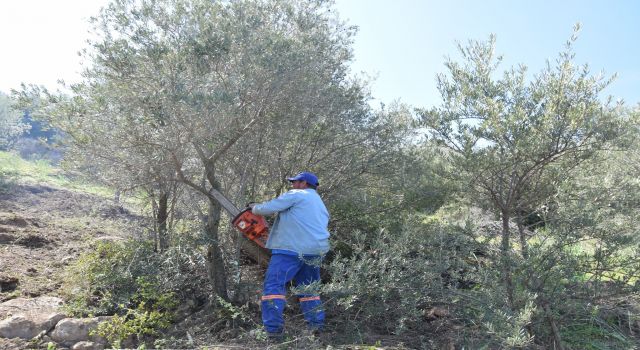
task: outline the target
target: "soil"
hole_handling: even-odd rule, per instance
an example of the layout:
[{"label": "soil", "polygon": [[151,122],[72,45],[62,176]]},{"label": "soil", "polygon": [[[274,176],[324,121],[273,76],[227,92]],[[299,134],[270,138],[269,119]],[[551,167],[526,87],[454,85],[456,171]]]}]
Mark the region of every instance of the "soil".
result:
[{"label": "soil", "polygon": [[[141,236],[144,228],[148,222],[141,216],[133,214],[114,201],[92,195],[44,185],[24,185],[14,184],[0,192],[0,303],[15,298],[33,298],[41,296],[51,296],[60,297],[64,294],[63,275],[66,267],[77,259],[79,255],[88,250],[96,239],[107,239],[116,240],[128,238],[123,234]],[[0,349],[20,349],[33,348],[34,344],[24,340],[0,338]],[[0,308],[0,320],[5,319],[10,311]]]},{"label": "soil", "polygon": [[[83,252],[89,249],[92,241],[102,238],[113,239],[125,239],[123,233],[140,235],[146,222],[142,217],[133,214],[111,200],[92,195],[54,188],[44,185],[14,185],[0,194],[0,302],[17,297],[61,296],[62,276],[66,266],[75,260]],[[0,320],[6,315],[0,314]]]}]

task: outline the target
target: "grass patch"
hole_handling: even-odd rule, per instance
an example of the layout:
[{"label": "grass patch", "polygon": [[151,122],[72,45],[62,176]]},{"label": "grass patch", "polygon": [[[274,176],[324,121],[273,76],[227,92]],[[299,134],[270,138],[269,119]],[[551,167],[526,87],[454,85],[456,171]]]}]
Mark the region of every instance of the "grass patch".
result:
[{"label": "grass patch", "polygon": [[72,177],[61,168],[53,166],[48,162],[43,160],[28,161],[13,153],[4,151],[0,151],[0,191],[8,191],[13,185],[22,185],[45,184],[49,186],[79,191],[107,198],[113,197],[113,190],[87,181],[78,176]]},{"label": "grass patch", "polygon": [[574,349],[597,350],[620,349],[634,349],[633,341],[625,336],[624,334],[614,327],[600,320],[596,319],[589,323],[579,324],[579,323],[567,326],[566,328],[561,330],[561,334],[564,341],[570,345]]},{"label": "grass patch", "polygon": [[51,222],[57,226],[73,232],[95,232],[100,231],[101,234],[105,235],[118,236],[123,232],[131,231],[131,228],[125,224],[116,220],[100,217],[96,215],[84,215],[86,216],[64,217],[55,217],[50,219]]}]

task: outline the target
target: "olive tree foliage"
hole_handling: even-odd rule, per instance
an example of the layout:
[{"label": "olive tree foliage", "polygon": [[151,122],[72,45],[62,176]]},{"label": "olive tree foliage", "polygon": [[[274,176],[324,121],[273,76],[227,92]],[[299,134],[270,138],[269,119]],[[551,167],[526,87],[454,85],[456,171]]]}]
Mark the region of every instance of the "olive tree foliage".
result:
[{"label": "olive tree foliage", "polygon": [[[253,173],[259,182],[252,180],[247,193],[251,200],[266,200],[287,190],[289,185],[282,179],[303,170],[314,171],[319,177],[320,181],[319,192],[329,207],[332,216],[331,229],[335,239],[348,239],[355,228],[365,220],[376,220],[392,207],[400,207],[404,199],[397,191],[400,175],[403,171],[401,162],[406,159],[404,146],[408,137],[413,133],[410,124],[412,116],[408,107],[401,105],[393,105],[386,109],[370,112],[367,106],[361,104],[358,119],[351,118],[345,119],[344,113],[329,113],[331,117],[310,124],[283,128],[281,123],[271,125],[278,136],[268,141],[259,143],[258,152],[272,162],[259,164]],[[339,101],[341,97],[337,96],[333,99]],[[249,149],[245,154],[252,154]]]},{"label": "olive tree foliage", "polygon": [[[517,278],[519,283],[541,297],[542,305],[556,311],[558,333],[562,335],[562,340],[572,348],[585,348],[596,344],[611,348],[631,348],[634,341],[628,336],[635,332],[636,327],[628,315],[637,313],[637,299],[640,286],[637,282],[640,275],[640,241],[638,237],[639,212],[638,151],[638,117],[624,112],[622,117],[627,127],[623,136],[609,143],[609,147],[598,151],[571,171],[571,178],[558,184],[542,215],[545,225],[535,230],[535,239],[530,242],[529,258],[521,264],[527,268]],[[537,323],[532,329],[540,337],[553,336]],[[576,335],[576,329],[593,328],[588,337]]]},{"label": "olive tree foliage", "polygon": [[[358,152],[350,153],[353,147],[362,150],[381,141],[375,130],[384,130],[386,124],[370,113],[363,84],[347,77],[354,29],[340,22],[327,1],[197,1],[164,0],[156,1],[114,0],[93,20],[96,35],[83,55],[87,66],[82,83],[71,85],[72,97],[48,94],[49,105],[41,113],[55,116],[56,124],[71,132],[82,156],[104,160],[102,172],[128,176],[133,183],[153,183],[157,187],[176,182],[186,185],[208,201],[207,225],[209,274],[217,293],[226,298],[225,270],[218,233],[222,208],[210,194],[210,189],[222,190],[239,200],[265,192],[265,187],[257,188],[263,183],[283,185],[283,177],[306,168],[315,170],[326,167],[326,174],[345,174],[363,162]],[[325,184],[340,183],[338,176]]]},{"label": "olive tree foliage", "polygon": [[571,181],[567,181],[560,186],[546,216],[550,232],[556,230],[562,232],[554,243],[563,246],[576,246],[581,247],[575,261],[571,266],[576,271],[575,275],[585,277],[589,284],[587,295],[596,299],[608,299],[612,296],[624,296],[640,287],[636,282],[640,276],[640,238],[637,233],[638,229],[640,201],[640,182],[636,176],[640,167],[638,134],[640,130],[638,109],[625,111],[623,116],[626,126],[626,133],[607,149],[599,151],[591,158],[577,168]]},{"label": "olive tree foliage", "polygon": [[22,114],[15,110],[13,106],[14,104],[10,97],[0,91],[0,149],[7,149],[20,135],[29,130],[30,126],[22,122]]},{"label": "olive tree foliage", "polygon": [[[571,170],[594,155],[621,132],[618,106],[601,100],[602,91],[612,79],[591,75],[587,66],[575,66],[572,45],[578,36],[574,33],[554,64],[549,61],[543,70],[528,80],[526,66],[508,69],[500,77],[497,71],[501,58],[495,54],[495,40],[493,36],[486,42],[471,41],[467,47],[459,46],[463,62],[447,60],[448,75],[438,75],[438,86],[443,101],[440,107],[419,110],[423,125],[429,130],[431,137],[450,149],[449,156],[454,165],[457,180],[467,189],[467,195],[477,205],[491,210],[500,217],[502,223],[498,264],[507,304],[514,311],[526,307],[527,293],[532,291],[530,285],[515,285],[520,279],[518,274],[528,274],[526,267],[530,259],[527,218],[548,203],[557,190],[557,186],[571,176]],[[546,296],[538,294],[536,300],[540,308],[545,310],[551,326],[555,327]],[[518,226],[519,239],[516,244],[510,224],[513,220]],[[560,338],[556,328],[553,336],[560,347]],[[526,291],[520,299],[516,294],[517,289]],[[517,246],[520,254],[514,255]]]}]

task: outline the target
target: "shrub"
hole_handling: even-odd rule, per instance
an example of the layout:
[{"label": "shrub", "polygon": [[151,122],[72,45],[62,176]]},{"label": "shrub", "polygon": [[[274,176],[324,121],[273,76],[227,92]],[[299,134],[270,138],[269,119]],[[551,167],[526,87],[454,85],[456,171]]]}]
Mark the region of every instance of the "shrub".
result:
[{"label": "shrub", "polygon": [[[352,253],[349,257],[338,257],[331,262],[328,269],[332,277],[332,281],[325,285],[324,291],[336,305],[340,313],[355,321],[355,327],[373,327],[380,331],[398,334],[409,332],[420,332],[426,313],[434,306],[452,304],[455,294],[450,293],[469,281],[473,267],[467,261],[478,245],[456,227],[447,227],[436,222],[425,222],[420,218],[412,218],[402,231],[395,233],[382,230],[355,244]],[[357,233],[355,237],[365,237]]]},{"label": "shrub", "polygon": [[157,259],[150,244],[136,241],[130,241],[125,243],[111,242],[98,242],[93,251],[83,254],[67,271],[65,282],[66,286],[65,291],[68,308],[71,314],[79,316],[92,315],[111,315],[134,304],[133,298],[142,288],[139,281],[156,281],[158,276]]},{"label": "shrub", "polygon": [[138,342],[144,342],[145,337],[149,336],[153,337],[161,335],[160,331],[168,327],[171,323],[173,319],[173,311],[178,304],[173,292],[160,292],[156,284],[143,277],[139,277],[136,281],[139,288],[132,299],[135,305],[120,312],[120,314],[114,315],[109,321],[101,322],[93,333],[106,338],[110,343],[116,347],[121,347],[123,342],[133,336],[137,338]]},{"label": "shrub", "polygon": [[[408,346],[433,348],[440,335],[444,345],[452,338],[470,348],[510,348],[527,346],[533,340],[526,330],[536,310],[530,298],[526,307],[516,313],[506,306],[504,291],[498,275],[491,263],[489,247],[478,242],[474,237],[474,228],[443,224],[440,220],[418,216],[408,220],[400,232],[389,232],[381,231],[353,245],[353,253],[347,257],[338,257],[327,267],[333,279],[324,286],[324,295],[328,296],[328,303],[336,308],[336,316],[344,319],[351,334],[364,334],[368,333],[402,335],[413,342]],[[356,339],[360,341],[372,341],[372,339]]]},{"label": "shrub", "polygon": [[161,271],[176,257],[169,255],[164,255],[154,252],[152,242],[132,241],[124,242],[99,242],[92,251],[84,254],[68,269],[66,278],[67,306],[71,314],[80,316],[89,315],[114,315],[111,319],[100,324],[94,333],[107,339],[113,345],[119,348],[126,339],[145,343],[153,337],[161,336],[161,330],[171,325],[179,299],[174,284],[167,284],[168,276]]}]

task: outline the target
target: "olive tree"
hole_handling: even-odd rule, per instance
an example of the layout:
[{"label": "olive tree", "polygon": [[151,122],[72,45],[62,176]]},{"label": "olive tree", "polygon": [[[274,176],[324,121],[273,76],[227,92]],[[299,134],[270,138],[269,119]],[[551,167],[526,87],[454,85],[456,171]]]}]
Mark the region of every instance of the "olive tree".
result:
[{"label": "olive tree", "polygon": [[[522,65],[507,70],[500,76],[497,71],[501,58],[495,55],[495,37],[486,42],[471,41],[467,47],[459,46],[463,62],[447,60],[448,75],[438,75],[438,87],[442,97],[442,106],[419,110],[423,125],[429,130],[431,137],[450,149],[449,155],[454,163],[457,179],[466,186],[469,195],[478,205],[492,209],[501,219],[499,266],[508,306],[515,310],[524,307],[516,298],[514,281],[513,270],[523,271],[512,254],[514,246],[511,222],[515,221],[520,229],[520,258],[523,267],[528,265],[528,256],[525,219],[547,202],[562,180],[570,176],[571,169],[592,156],[620,133],[620,121],[615,106],[601,98],[602,91],[612,79],[591,75],[587,66],[575,66],[571,45],[577,39],[575,34],[553,65],[550,61],[541,72],[528,79],[526,67]],[[550,320],[551,326],[555,326],[544,295],[538,295],[539,306],[544,309]],[[554,331],[557,344],[561,346],[558,333]]]},{"label": "olive tree", "polygon": [[[374,127],[362,84],[349,78],[347,65],[351,57],[351,42],[354,29],[342,24],[326,1],[250,1],[114,0],[93,19],[95,36],[83,53],[86,69],[81,83],[70,86],[71,96],[49,95],[50,104],[41,113],[58,116],[56,125],[63,125],[63,130],[72,131],[80,151],[89,149],[93,159],[102,158],[112,171],[126,174],[136,179],[134,183],[153,182],[155,186],[178,182],[189,187],[208,201],[207,230],[208,241],[207,256],[209,276],[216,292],[223,297],[227,296],[225,270],[218,233],[221,217],[221,206],[210,193],[212,189],[245,194],[247,179],[269,172],[269,178],[282,182],[282,176],[301,166],[318,167],[320,163],[329,164],[329,156],[342,149],[345,155],[350,146],[370,142]],[[343,162],[334,165],[344,172],[347,167]],[[354,138],[364,127],[370,130]],[[252,169],[264,169],[261,174]]]}]

